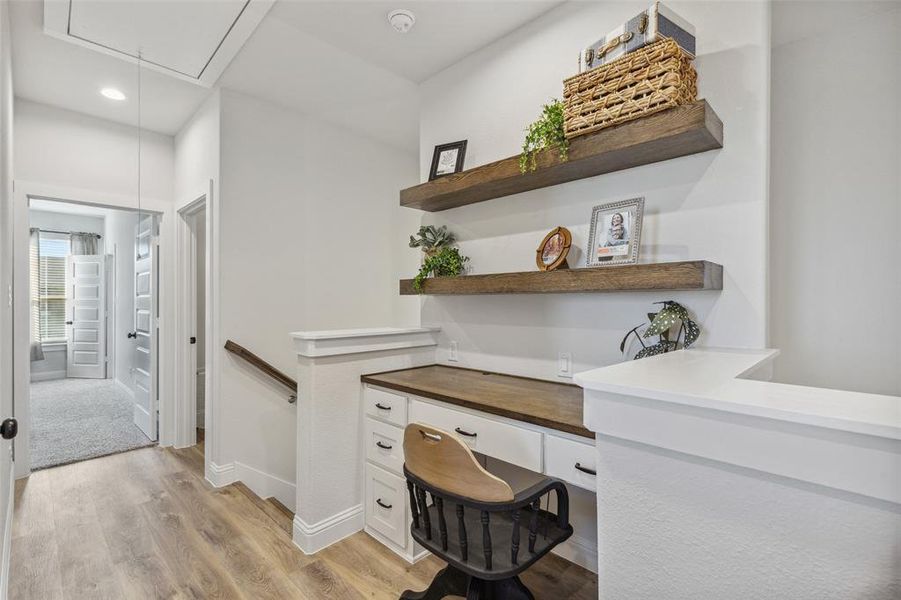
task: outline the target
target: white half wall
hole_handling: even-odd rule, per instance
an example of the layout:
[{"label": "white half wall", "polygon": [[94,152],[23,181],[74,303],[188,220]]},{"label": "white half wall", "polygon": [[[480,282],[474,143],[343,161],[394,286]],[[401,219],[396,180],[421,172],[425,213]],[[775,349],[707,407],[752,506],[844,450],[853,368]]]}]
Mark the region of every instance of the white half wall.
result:
[{"label": "white half wall", "polygon": [[114,272],[113,277],[115,307],[112,334],[114,358],[113,362],[115,371],[113,378],[121,384],[124,389],[132,390],[133,386],[132,368],[134,363],[132,345],[126,335],[134,329],[134,277],[135,227],[137,223],[137,213],[124,211],[109,210],[106,217],[105,247],[106,253],[113,255]]},{"label": "white half wall", "polygon": [[[447,224],[458,236],[463,253],[471,257],[472,273],[535,270],[535,249],[548,231],[561,224],[573,231],[574,266],[582,266],[592,206],[639,196],[646,197],[641,262],[707,259],[724,265],[723,292],[432,297],[422,300],[422,323],[442,327],[438,361],[448,363],[448,342],[458,342],[460,362],[455,364],[556,380],[558,352],[571,352],[574,372],[620,361],[619,342],[626,331],[643,322],[656,301],[675,299],[696,313],[704,331],[701,344],[758,347],[765,344],[767,301],[767,190],[768,180],[769,22],[767,2],[691,2],[674,0],[667,5],[697,26],[700,97],[706,98],[724,123],[725,141],[723,149],[435,213],[422,214],[423,223]],[[422,83],[420,174],[425,181],[434,145],[468,138],[466,168],[518,154],[526,126],[539,116],[542,104],[562,95],[562,80],[576,72],[578,50],[598,38],[600,33],[647,9],[647,2],[566,3]]]},{"label": "white half wall", "polygon": [[[775,379],[788,383],[901,396],[901,318],[897,312],[901,302],[901,235],[901,73],[901,4],[889,2],[788,2],[773,3],[771,238],[771,345],[783,351],[775,366]],[[867,44],[853,44],[839,52],[830,51],[834,38],[859,39],[867,38]],[[866,90],[849,101],[848,90]]]}]

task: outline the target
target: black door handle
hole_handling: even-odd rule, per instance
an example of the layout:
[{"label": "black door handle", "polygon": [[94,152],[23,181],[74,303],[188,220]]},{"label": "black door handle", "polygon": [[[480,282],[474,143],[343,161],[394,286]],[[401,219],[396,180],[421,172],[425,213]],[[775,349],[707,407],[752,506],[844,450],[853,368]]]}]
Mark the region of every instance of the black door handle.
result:
[{"label": "black door handle", "polygon": [[381,499],[380,498],[376,500],[376,503],[383,508],[387,509],[391,509],[394,505],[383,503]]},{"label": "black door handle", "polygon": [[73,321],[65,321],[65,325],[73,325]]},{"label": "black door handle", "polygon": [[18,424],[16,419],[12,418],[7,418],[0,425],[0,435],[4,439],[10,440],[16,437],[18,430]]},{"label": "black door handle", "polygon": [[136,339],[137,335],[137,332],[128,332],[127,334],[127,338],[132,339]]},{"label": "black door handle", "polygon": [[584,473],[589,474],[595,476],[598,474],[595,470],[585,467],[581,466],[578,462],[574,465],[575,469],[576,469]]},{"label": "black door handle", "polygon": [[454,429],[458,434],[463,435],[469,437],[476,437],[478,433],[472,433],[462,430],[462,429],[458,427]]},{"label": "black door handle", "polygon": [[385,450],[390,450],[394,447],[392,445],[388,445],[384,444],[380,441],[376,442],[377,447],[378,447]]},{"label": "black door handle", "polygon": [[196,344],[197,340],[198,339],[194,336],[191,336],[189,339],[189,343],[192,345]]}]

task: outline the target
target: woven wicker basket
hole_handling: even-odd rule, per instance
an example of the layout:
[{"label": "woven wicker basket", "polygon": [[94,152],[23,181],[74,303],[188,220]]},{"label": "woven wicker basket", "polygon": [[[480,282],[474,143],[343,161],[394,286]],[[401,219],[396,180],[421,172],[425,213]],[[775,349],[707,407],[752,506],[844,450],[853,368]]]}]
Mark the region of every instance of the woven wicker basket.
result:
[{"label": "woven wicker basket", "polygon": [[673,40],[666,38],[621,57],[614,61],[568,79],[564,80],[564,118],[565,135],[568,139],[697,100],[697,74],[691,63],[693,57],[687,53]]}]

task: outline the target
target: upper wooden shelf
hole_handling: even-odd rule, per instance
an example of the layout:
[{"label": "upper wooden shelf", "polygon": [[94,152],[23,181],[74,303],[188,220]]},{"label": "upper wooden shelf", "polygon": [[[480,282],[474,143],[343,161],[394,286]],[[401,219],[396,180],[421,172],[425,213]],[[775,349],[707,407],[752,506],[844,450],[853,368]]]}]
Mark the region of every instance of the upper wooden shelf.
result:
[{"label": "upper wooden shelf", "polygon": [[[425,281],[423,295],[515,294],[648,291],[721,290],[723,286],[723,271],[721,265],[703,260],[677,262],[644,264],[591,268],[561,269],[545,272],[537,271],[430,278]],[[416,295],[410,278],[399,282],[400,295]]]},{"label": "upper wooden shelf", "polygon": [[677,107],[597,132],[575,138],[570,142],[569,161],[561,162],[555,150],[544,151],[538,156],[538,170],[525,174],[520,173],[518,155],[405,189],[400,192],[400,206],[435,212],[576,180],[720,148],[723,144],[723,124],[705,99],[692,104]]}]

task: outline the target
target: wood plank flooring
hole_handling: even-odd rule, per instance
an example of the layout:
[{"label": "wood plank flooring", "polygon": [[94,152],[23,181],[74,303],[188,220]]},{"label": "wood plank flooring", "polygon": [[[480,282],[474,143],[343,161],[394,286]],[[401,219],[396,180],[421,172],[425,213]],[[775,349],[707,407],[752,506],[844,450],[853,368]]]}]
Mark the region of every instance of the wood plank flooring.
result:
[{"label": "wood plank flooring", "polygon": [[[290,511],[261,499],[239,483],[216,490],[203,479],[203,446],[182,450],[148,448],[41,471],[17,483],[12,539],[9,598],[14,600],[195,598],[200,599],[396,599],[405,588],[424,589],[443,564],[432,556],[412,566],[363,533],[358,533],[312,556],[305,555],[291,542]],[[522,577],[538,599],[597,599],[596,576],[555,556],[547,556]]]}]

